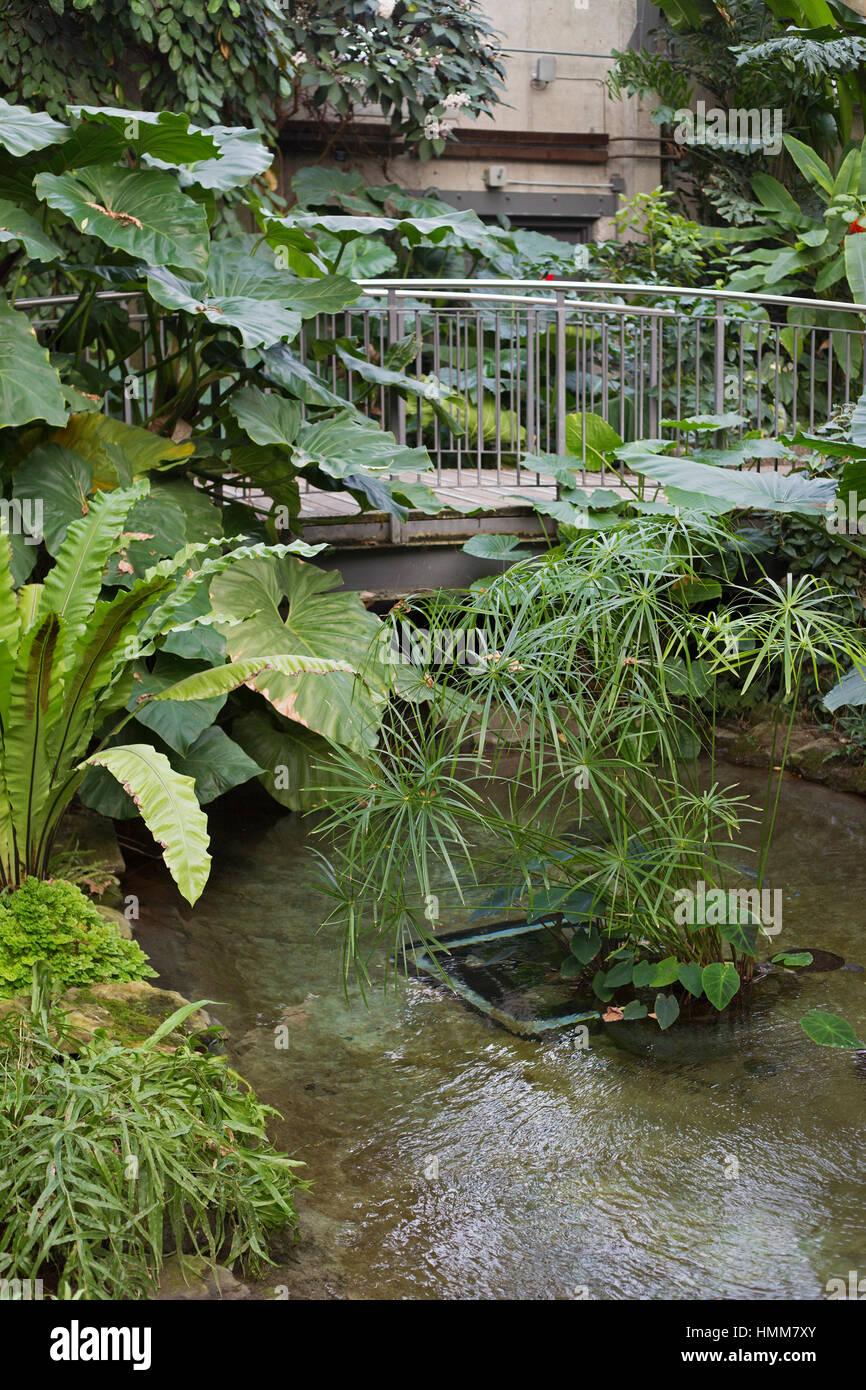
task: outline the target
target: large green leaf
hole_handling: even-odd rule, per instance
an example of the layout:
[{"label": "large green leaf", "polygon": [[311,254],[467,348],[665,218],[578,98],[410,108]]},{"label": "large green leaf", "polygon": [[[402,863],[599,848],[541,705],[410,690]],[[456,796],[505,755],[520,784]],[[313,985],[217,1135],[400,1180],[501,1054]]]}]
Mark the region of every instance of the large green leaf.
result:
[{"label": "large green leaf", "polygon": [[82,412],[70,416],[66,427],[54,436],[55,441],[73,450],[91,465],[95,478],[118,476],[118,463],[127,465],[129,474],[134,478],[158,469],[175,466],[194,453],[194,445],[188,442],[178,443],[144,428],[94,412]]},{"label": "large green leaf", "polygon": [[300,492],[297,473],[284,447],[244,444],[233,449],[231,456],[231,472],[242,477],[258,490],[276,506],[285,509],[289,517],[296,517],[300,511]]},{"label": "large green leaf", "polygon": [[69,632],[77,637],[82,630],[98,599],[107,562],[123,530],[127,515],[137,500],[147,494],[148,484],[141,481],[132,488],[94,495],[87,515],[69,525],[63,542],[58,551],[55,564],[46,579],[42,596],[42,612],[55,611],[64,618]]},{"label": "large green leaf", "polygon": [[183,549],[186,539],[186,519],[181,509],[168,494],[155,491],[138,501],[129,512],[124,529],[115,552],[111,557],[106,571],[105,582],[110,585],[129,588],[136,579],[142,579],[160,559],[173,556]]},{"label": "large green leaf", "polygon": [[176,686],[189,676],[210,668],[167,653],[159,653],[152,670],[138,670],[127,709],[135,713],[138,722],[158,735],[167,746],[182,756],[187,755],[200,736],[213,724],[224,706],[227,697],[224,692],[205,699],[176,699],[164,700],[153,698]]},{"label": "large green leaf", "polygon": [[267,394],[256,387],[248,386],[232,395],[229,407],[236,420],[255,443],[264,446],[271,445],[290,446],[296,438],[302,422],[301,410],[299,404],[273,392]]},{"label": "large green leaf", "polygon": [[[380,628],[379,620],[365,609],[357,594],[332,592],[341,584],[340,574],[325,572],[292,557],[242,561],[215,579],[210,586],[211,602],[216,613],[238,624],[223,629],[233,663],[253,658],[264,652],[283,652],[345,662],[364,675],[367,685],[344,670],[325,675],[265,673],[249,680],[282,714],[335,742],[363,751],[374,747],[389,670],[374,654],[374,644]],[[379,699],[370,693],[369,684],[381,692]],[[288,600],[285,622],[280,612]]]},{"label": "large green leaf", "polygon": [[335,406],[342,409],[351,408],[345,399],[334,392],[288,345],[280,343],[262,352],[261,356],[267,375],[301,401],[309,405],[324,406]]},{"label": "large green leaf", "polygon": [[423,471],[433,466],[426,448],[410,448],[399,444],[391,433],[380,429],[373,421],[364,421],[349,411],[344,411],[328,419],[305,425],[298,434],[294,449],[294,462],[298,468],[314,464],[333,477],[342,479],[368,469],[395,471]]},{"label": "large green leaf", "polygon": [[839,681],[823,699],[823,704],[831,713],[844,706],[861,706],[866,704],[866,672],[856,666]]},{"label": "large green leaf", "polygon": [[665,1030],[672,1026],[679,1016],[680,1011],[678,1002],[675,996],[658,993],[654,1002],[654,1013],[660,1029]]},{"label": "large green leaf", "polygon": [[788,189],[776,179],[765,173],[758,173],[751,179],[753,190],[763,207],[773,212],[800,215],[800,207]]},{"label": "large green leaf", "polygon": [[257,130],[219,125],[204,127],[200,133],[213,137],[218,148],[218,157],[200,160],[180,170],[179,181],[183,185],[195,184],[203,188],[224,191],[247,184],[268,169],[273,162],[273,152],[263,143]]},{"label": "large green leaf", "polygon": [[631,458],[630,465],[634,471],[650,476],[665,485],[698,498],[702,495],[714,498],[731,508],[745,508],[773,512],[819,514],[824,511],[835,495],[836,483],[830,479],[811,478],[803,474],[772,472],[739,472],[700,463],[688,458],[670,458],[654,455],[641,458]]},{"label": "large green leaf", "polygon": [[[302,655],[279,654],[237,660],[222,666],[210,668],[175,679],[170,685],[159,689],[152,697],[154,702],[211,702],[244,684],[253,684],[260,679],[266,681],[272,673],[279,676],[292,677],[307,673],[320,675],[335,672],[353,673],[353,668],[345,661],[306,654]],[[147,707],[137,712],[139,719]]]},{"label": "large green leaf", "polygon": [[60,664],[57,659],[63,624],[56,613],[47,613],[22,639],[12,673],[9,706],[3,742],[4,779],[20,854],[28,872],[38,871],[37,853],[44,809],[50,792],[52,731],[59,721],[62,685]]},{"label": "large green leaf", "polygon": [[850,234],[845,238],[844,249],[846,273],[854,302],[861,305],[866,305],[866,234]]},{"label": "large green leaf", "polygon": [[152,484],[152,496],[169,498],[181,511],[185,519],[186,541],[196,543],[201,543],[223,536],[222,511],[215,506],[206,492],[186,479],[179,477],[161,477]]},{"label": "large green leaf", "polygon": [[479,533],[464,544],[463,551],[476,557],[500,561],[507,564],[511,564],[521,560],[531,558],[532,552],[521,547],[517,537],[503,533]]},{"label": "large green leaf", "polygon": [[88,497],[92,489],[93,477],[92,468],[79,454],[56,443],[50,443],[36,448],[19,464],[13,483],[13,497],[41,504],[43,509],[42,530],[46,546],[50,554],[55,555],[71,522],[86,516],[89,509]]},{"label": "large green leaf", "polygon": [[45,113],[32,111],[24,106],[12,105],[0,97],[0,144],[16,157],[20,157],[54,144],[61,143],[69,138],[70,132],[68,127],[54,120]]},{"label": "large green leaf", "polygon": [[800,1020],[801,1026],[812,1041],[824,1046],[830,1046],[850,1050],[866,1050],[866,1044],[861,1040],[852,1027],[846,1020],[818,1009],[814,1009]]},{"label": "large green leaf", "polygon": [[[340,273],[350,275],[354,281],[384,277],[397,266],[398,256],[386,243],[376,238],[357,238],[344,247],[339,260]],[[326,234],[321,234],[318,239],[323,257],[332,265],[340,251],[340,243]]]},{"label": "large green leaf", "polygon": [[729,962],[715,962],[703,968],[701,979],[704,991],[708,999],[718,1011],[722,1011],[736,994],[740,987],[740,978],[734,965]]},{"label": "large green leaf", "polygon": [[37,175],[33,185],[39,197],[69,218],[82,231],[97,237],[107,245],[124,251],[134,258],[151,264],[203,271],[207,263],[209,242],[206,209],[185,195],[171,176],[164,173],[95,165],[86,167],[74,173]]},{"label": "large green leaf", "polygon": [[142,626],[140,635],[142,643],[176,629],[179,617],[197,596],[205,583],[239,563],[264,557],[279,557],[298,554],[311,556],[324,546],[311,547],[299,540],[287,544],[274,546],[264,543],[238,547],[226,554],[213,555],[211,546],[201,543],[186,546],[177,556],[159,562],[150,573],[151,577],[178,575],[172,592],[153,609]]},{"label": "large green leaf", "polygon": [[360,294],[359,286],[344,275],[325,275],[313,278],[300,278],[284,269],[276,268],[273,261],[246,249],[218,243],[212,248],[206,281],[213,295],[243,296],[277,302],[296,310],[305,318],[321,313],[335,313],[356,300]]},{"label": "large green leaf", "polygon": [[566,448],[569,455],[574,455],[586,461],[584,465],[588,470],[597,471],[602,469],[609,455],[624,444],[621,436],[601,417],[591,412],[579,412],[566,417]]},{"label": "large green leaf", "polygon": [[265,297],[225,296],[211,294],[205,283],[196,284],[180,279],[164,266],[150,265],[147,271],[147,283],[150,294],[160,304],[172,310],[180,310],[205,319],[216,326],[234,328],[239,332],[246,348],[268,347],[284,339],[296,337],[301,327],[301,314]]},{"label": "large green leaf", "polygon": [[9,307],[4,296],[0,296],[0,428],[21,425],[41,419],[52,425],[63,425],[69,414],[57,372],[50,364],[47,350],[39,345],[35,333],[24,315]]},{"label": "large green leaf", "polygon": [[502,228],[485,225],[472,210],[465,210],[421,218],[403,217],[351,216],[310,212],[292,213],[284,217],[267,216],[265,220],[266,237],[270,245],[279,246],[283,233],[298,230],[308,232],[325,232],[344,245],[360,237],[379,237],[384,234],[395,233],[414,247],[425,240],[437,245],[446,239],[459,245],[479,248],[492,239],[511,243],[510,234]]},{"label": "large green leaf", "polygon": [[69,106],[69,114],[85,123],[96,123],[106,126],[111,133],[113,144],[105,143],[104,161],[123,159],[129,149],[134,150],[138,158],[148,156],[168,166],[215,159],[220,148],[212,135],[190,126],[188,114],[167,111],[155,112],[91,106]]},{"label": "large green leaf", "polygon": [[129,591],[97,603],[72,652],[65,684],[62,734],[56,757],[77,758],[85,752],[91,731],[106,711],[104,705],[116,708],[124,704],[125,694],[119,696],[109,688],[118,668],[128,663],[128,644],[134,641],[139,619],[158,597],[172,588],[171,576],[161,576],[137,584]]},{"label": "large green leaf", "polygon": [[434,377],[422,380],[407,376],[405,372],[377,365],[360,355],[361,349],[349,339],[333,341],[333,350],[347,370],[372,385],[393,386],[401,391],[430,400],[446,399],[450,391]]},{"label": "large green leaf", "polygon": [[809,183],[820,188],[832,197],[834,190],[834,178],[828,166],[811,148],[791,135],[785,135],[782,140],[788,152]]},{"label": "large green leaf", "polygon": [[209,841],[206,819],[195,797],[194,780],[176,772],[166,757],[148,745],[134,744],[108,748],[89,757],[82,766],[102,767],[112,774],[135,801],[145,822],[155,839],[163,846],[165,862],[184,897],[194,904],[206,884],[210,868]]},{"label": "large green leaf", "polygon": [[296,723],[271,713],[256,711],[233,721],[232,735],[249,756],[264,770],[258,780],[278,803],[293,811],[305,812],[320,808],[327,800],[328,791],[341,785],[340,767],[334,763],[331,746],[327,740]]},{"label": "large green leaf", "polygon": [[27,212],[6,199],[0,199],[0,243],[18,241],[23,247],[28,257],[45,262],[53,261],[62,254],[61,248],[45,235],[38,221]]},{"label": "large green leaf", "polygon": [[196,796],[201,806],[208,803],[232,788],[262,774],[263,769],[235,742],[219,726],[205,729],[183,759],[176,759],[173,764],[178,772],[194,779]]}]

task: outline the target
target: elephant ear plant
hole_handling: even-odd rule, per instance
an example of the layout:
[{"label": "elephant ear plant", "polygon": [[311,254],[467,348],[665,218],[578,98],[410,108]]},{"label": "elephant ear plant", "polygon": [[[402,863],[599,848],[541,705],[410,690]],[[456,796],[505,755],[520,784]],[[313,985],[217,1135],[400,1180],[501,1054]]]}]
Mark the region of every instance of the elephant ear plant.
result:
[{"label": "elephant ear plant", "polygon": [[[154,651],[165,634],[183,629],[182,611],[212,577],[241,559],[274,553],[264,545],[222,554],[219,543],[200,542],[157,564],[129,586],[104,596],[105,569],[124,536],[129,512],[148,492],[147,481],[94,496],[85,515],[70,525],[43,582],[14,589],[9,538],[0,536],[0,880],[5,888],[18,886],[26,876],[45,876],[54,836],[62,816],[90,768],[105,768],[132,796],[152,834],[163,847],[165,861],[184,897],[194,903],[207,881],[209,866],[207,822],[196,798],[194,778],[177,773],[165,755],[146,743],[117,743],[117,734],[132,716],[128,709],[137,662]],[[134,710],[151,701],[189,701],[219,697],[269,671],[286,675],[348,671],[345,662],[280,651],[216,666],[142,696]],[[91,749],[95,731],[104,735],[95,750]]]}]

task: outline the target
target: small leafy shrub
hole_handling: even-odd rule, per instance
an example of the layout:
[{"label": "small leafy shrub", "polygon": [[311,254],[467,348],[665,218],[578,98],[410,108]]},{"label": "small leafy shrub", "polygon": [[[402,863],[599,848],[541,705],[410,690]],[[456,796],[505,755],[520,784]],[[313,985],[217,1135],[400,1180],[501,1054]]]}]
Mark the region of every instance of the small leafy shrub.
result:
[{"label": "small leafy shrub", "polygon": [[58,986],[64,988],[96,982],[139,980],[156,973],[148,966],[146,956],[136,943],[122,938],[74,884],[62,881],[45,881],[28,877],[19,889],[0,898],[0,998],[29,992],[34,963],[46,962]]},{"label": "small leafy shrub", "polygon": [[181,1007],[136,1049],[97,1038],[75,1057],[62,1054],[53,1036],[62,1030],[62,1016],[38,1007],[25,1018],[6,1019],[0,1033],[0,1278],[42,1278],[46,1292],[68,1298],[135,1299],[151,1295],[166,1255],[177,1249],[216,1262],[243,1259],[253,1271],[268,1263],[267,1235],[295,1223],[294,1190],[307,1185],[295,1175],[299,1163],[276,1151],[267,1138],[266,1122],[277,1113],[261,1103],[221,1056],[195,1050],[192,1039],[168,1052],[158,1045],[201,1004]]}]

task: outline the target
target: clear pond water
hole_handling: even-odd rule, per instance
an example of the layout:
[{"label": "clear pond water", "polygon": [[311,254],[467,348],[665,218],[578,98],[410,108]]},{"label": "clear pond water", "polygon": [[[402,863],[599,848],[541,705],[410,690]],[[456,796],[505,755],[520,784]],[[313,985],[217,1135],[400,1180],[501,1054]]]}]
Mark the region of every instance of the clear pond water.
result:
[{"label": "clear pond water", "polygon": [[[797,1022],[814,1005],[838,1012],[866,1037],[866,973],[851,969],[774,977],[758,984],[747,1013],[660,1033],[653,1025],[609,1025],[581,1051],[567,1033],[537,1043],[510,1036],[427,983],[408,982],[399,996],[343,997],[339,942],[331,929],[318,929],[326,908],[312,886],[312,860],[296,819],[236,805],[215,828],[214,864],[210,885],[194,911],[182,904],[158,867],[136,869],[127,885],[141,900],[140,938],[166,983],[193,998],[215,999],[233,1062],[286,1120],[275,1128],[278,1142],[307,1163],[316,1186],[301,1201],[301,1242],[254,1290],[265,1299],[280,1285],[292,1298],[439,1299],[822,1298],[828,1279],[866,1270],[866,1056],[815,1047]],[[784,923],[777,947],[819,947],[866,966],[866,802],[786,777],[767,884],[783,889]],[[747,769],[728,768],[726,777],[760,800],[763,778]],[[275,1048],[275,1028],[288,1025],[289,1049]],[[730,862],[749,862],[732,847]]]}]

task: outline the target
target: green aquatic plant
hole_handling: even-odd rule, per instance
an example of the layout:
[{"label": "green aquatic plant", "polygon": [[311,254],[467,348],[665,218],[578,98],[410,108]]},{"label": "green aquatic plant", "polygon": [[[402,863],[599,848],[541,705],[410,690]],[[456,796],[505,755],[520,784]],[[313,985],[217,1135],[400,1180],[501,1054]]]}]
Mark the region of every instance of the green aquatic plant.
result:
[{"label": "green aquatic plant", "polygon": [[[184,547],[172,558],[158,562],[128,588],[105,590],[107,567],[121,545],[132,509],[148,492],[148,482],[142,481],[130,488],[98,493],[80,519],[70,524],[44,581],[14,588],[12,547],[7,536],[0,536],[0,885],[13,888],[29,876],[46,877],[58,824],[91,768],[102,768],[129,793],[164,852],[165,861],[182,893],[192,902],[200,895],[209,873],[207,822],[195,793],[195,778],[176,771],[166,755],[147,742],[117,743],[117,736],[132,717],[159,703],[213,700],[269,671],[272,676],[347,671],[346,663],[308,655],[251,656],[146,687],[136,664],[151,654],[166,636],[191,627],[207,626],[207,607],[194,607],[211,578],[244,559],[288,553],[290,547],[246,547],[224,554],[219,540]],[[136,677],[143,691],[135,696]]]},{"label": "green aquatic plant", "polygon": [[[686,513],[625,518],[612,531],[587,533],[570,546],[521,563],[465,592],[412,600],[391,616],[395,627],[412,621],[418,633],[460,629],[483,635],[470,662],[441,661],[404,669],[400,695],[372,757],[337,756],[342,778],[319,829],[336,840],[327,880],[345,929],[346,963],[366,978],[370,954],[385,941],[399,962],[418,938],[430,942],[444,915],[479,906],[488,914],[519,909],[561,935],[566,978],[584,978],[604,1003],[626,988],[657,991],[652,1011],[666,1028],[686,1001],[704,998],[721,1011],[752,977],[760,944],[767,854],[775,822],[781,772],[769,775],[754,897],[736,898],[733,910],[697,916],[682,909],[699,891],[719,892],[731,877],[724,857],[747,808],[736,788],[720,786],[714,767],[714,689],[721,674],[747,689],[768,668],[781,683],[774,765],[782,770],[804,677],[853,660],[860,641],[825,585],[809,577],[745,585],[735,534],[719,519]],[[630,1017],[650,1011],[637,996]],[[703,750],[710,755],[706,773],[697,762]]]}]

